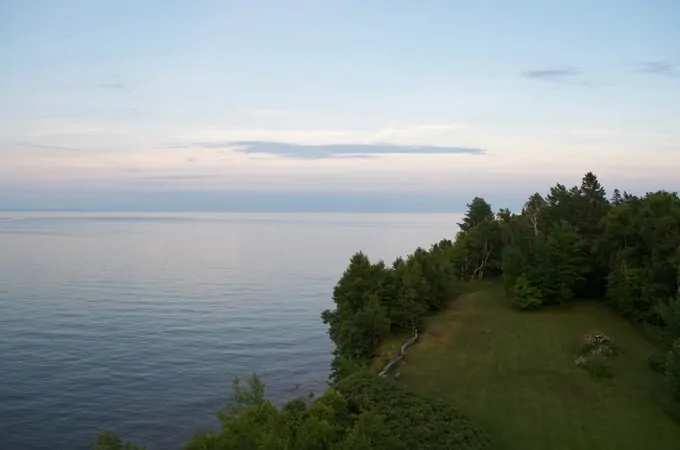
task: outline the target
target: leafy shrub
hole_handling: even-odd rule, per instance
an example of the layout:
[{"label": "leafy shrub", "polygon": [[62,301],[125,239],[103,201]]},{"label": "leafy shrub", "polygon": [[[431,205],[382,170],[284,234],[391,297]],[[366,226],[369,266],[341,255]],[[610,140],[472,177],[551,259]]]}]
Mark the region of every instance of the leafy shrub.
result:
[{"label": "leafy shrub", "polygon": [[519,309],[524,310],[538,308],[542,303],[542,298],[540,290],[533,286],[525,276],[519,276],[511,290],[512,301],[514,306]]},{"label": "leafy shrub", "polygon": [[581,340],[580,349],[580,354],[588,356],[613,356],[618,355],[621,351],[613,342],[610,337],[599,331],[588,331]]},{"label": "leafy shrub", "polygon": [[339,382],[333,387],[347,399],[347,403],[351,411],[362,411],[375,413],[383,418],[383,424],[389,430],[389,434],[403,445],[398,448],[417,449],[473,449],[478,450],[490,448],[490,442],[486,434],[474,425],[470,419],[442,400],[433,399],[415,394],[391,380],[364,374],[357,374]]}]

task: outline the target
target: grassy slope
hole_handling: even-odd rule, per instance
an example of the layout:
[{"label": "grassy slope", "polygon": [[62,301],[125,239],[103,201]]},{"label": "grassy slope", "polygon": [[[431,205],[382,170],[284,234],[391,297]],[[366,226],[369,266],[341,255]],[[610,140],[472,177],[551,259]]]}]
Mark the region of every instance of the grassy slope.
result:
[{"label": "grassy slope", "polygon": [[[658,386],[658,376],[648,368],[646,358],[654,352],[653,346],[639,336],[636,329],[600,303],[583,302],[566,309],[553,309],[532,313],[519,312],[507,307],[501,288],[488,286],[480,291],[466,294],[445,311],[431,319],[419,343],[409,350],[406,364],[398,369],[405,384],[415,391],[450,401],[490,434],[497,449],[551,449],[680,450],[680,427],[664,413],[654,386]],[[580,338],[590,329],[607,333],[625,352],[611,360],[615,376],[613,380],[596,380],[574,364]]]}]

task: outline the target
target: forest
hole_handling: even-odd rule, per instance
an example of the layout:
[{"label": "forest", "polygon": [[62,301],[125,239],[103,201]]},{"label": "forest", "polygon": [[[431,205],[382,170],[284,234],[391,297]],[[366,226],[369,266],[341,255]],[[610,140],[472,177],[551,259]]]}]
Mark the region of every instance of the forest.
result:
[{"label": "forest", "polygon": [[[234,385],[235,401],[219,414],[222,430],[198,435],[185,445],[184,449],[441,449],[486,449],[492,445],[484,432],[459,411],[439,400],[409,392],[392,380],[376,377],[371,364],[380,346],[390,336],[410,334],[430,317],[454,301],[472,281],[497,279],[503,285],[510,308],[527,312],[548,308],[563,308],[578,299],[605,303],[641,330],[659,349],[659,355],[649,361],[650,369],[662,374],[666,411],[677,418],[680,411],[680,199],[676,193],[661,191],[638,196],[615,189],[609,198],[595,175],[588,172],[579,186],[554,185],[546,194],[535,193],[528,198],[521,211],[495,210],[482,198],[471,199],[454,240],[443,240],[426,249],[419,248],[389,265],[382,261],[373,262],[362,252],[353,255],[333,291],[335,309],[324,311],[321,316],[336,347],[328,391],[316,400],[296,399],[278,409],[264,399],[264,385],[254,376],[246,387]],[[105,432],[94,447],[98,450],[141,449]]]},{"label": "forest", "polygon": [[480,197],[471,199],[454,242],[443,240],[427,250],[417,249],[405,259],[398,259],[389,267],[382,262],[372,263],[361,253],[355,254],[334,290],[335,310],[324,312],[322,316],[336,347],[332,378],[339,379],[368,364],[381,341],[388,335],[420,326],[424,318],[456,299],[463,283],[479,279],[500,278],[513,307],[522,310],[563,306],[577,297],[605,302],[639,327],[659,345],[662,356],[649,363],[652,368],[663,373],[668,394],[666,406],[672,414],[680,409],[680,199],[676,193],[661,191],[638,196],[615,189],[609,199],[595,174],[587,172],[579,186],[568,187],[558,183],[544,195],[537,193],[530,196],[517,214],[503,208],[494,213],[490,204]]}]

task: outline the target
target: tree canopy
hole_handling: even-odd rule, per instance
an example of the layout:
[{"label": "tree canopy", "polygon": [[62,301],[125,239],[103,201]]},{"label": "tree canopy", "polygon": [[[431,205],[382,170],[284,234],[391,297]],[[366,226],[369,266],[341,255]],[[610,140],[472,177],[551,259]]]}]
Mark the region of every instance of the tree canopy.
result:
[{"label": "tree canopy", "polygon": [[[454,246],[455,272],[461,279],[478,277],[480,267],[484,267],[483,277],[502,276],[511,304],[520,309],[533,309],[552,304],[563,305],[575,297],[601,298],[630,320],[656,332],[668,350],[664,372],[671,397],[680,405],[680,329],[680,199],[677,193],[662,191],[649,193],[640,197],[615,189],[610,202],[596,175],[588,171],[579,186],[568,187],[558,183],[544,196],[536,192],[526,201],[520,215],[501,210],[494,220],[465,220]],[[467,218],[479,216],[485,202],[477,198],[470,203]]]},{"label": "tree canopy", "polygon": [[467,211],[461,223],[457,223],[461,231],[465,232],[487,220],[494,220],[494,215],[490,204],[480,197],[475,197],[471,202],[467,204]]},{"label": "tree canopy", "polygon": [[459,293],[453,254],[455,249],[451,241],[443,240],[426,250],[419,248],[405,258],[397,258],[390,267],[381,261],[372,263],[364,253],[357,253],[350,258],[349,265],[338,282],[333,292],[333,299],[337,308],[322,312],[322,319],[329,327],[329,335],[336,345],[335,356],[332,366],[332,378],[336,380],[360,367],[367,367],[380,342],[391,333],[412,330],[421,326],[423,318],[429,313],[439,310]]}]

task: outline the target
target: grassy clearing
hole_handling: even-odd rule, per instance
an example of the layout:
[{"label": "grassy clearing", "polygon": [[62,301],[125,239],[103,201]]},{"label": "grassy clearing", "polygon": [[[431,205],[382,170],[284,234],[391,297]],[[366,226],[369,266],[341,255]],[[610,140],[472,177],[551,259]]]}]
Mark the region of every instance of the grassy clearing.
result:
[{"label": "grassy clearing", "polygon": [[[646,359],[654,353],[654,346],[640,336],[636,329],[600,302],[579,302],[570,307],[520,313],[507,306],[502,289],[486,285],[485,289],[464,295],[449,308],[431,319],[418,344],[409,350],[406,364],[399,368],[402,382],[414,391],[446,400],[468,415],[490,434],[497,449],[578,450],[596,449],[639,450],[680,450],[680,427],[663,412],[660,395],[654,388],[659,385],[659,375],[651,372]],[[610,336],[624,353],[608,360],[614,375],[612,379],[596,379],[575,364],[580,339],[589,330],[599,330]]]},{"label": "grassy clearing", "polygon": [[403,334],[392,335],[380,343],[379,347],[376,351],[371,364],[371,370],[377,374],[383,369],[385,365],[398,356],[400,349],[404,342],[413,336],[412,334],[401,333]]}]

